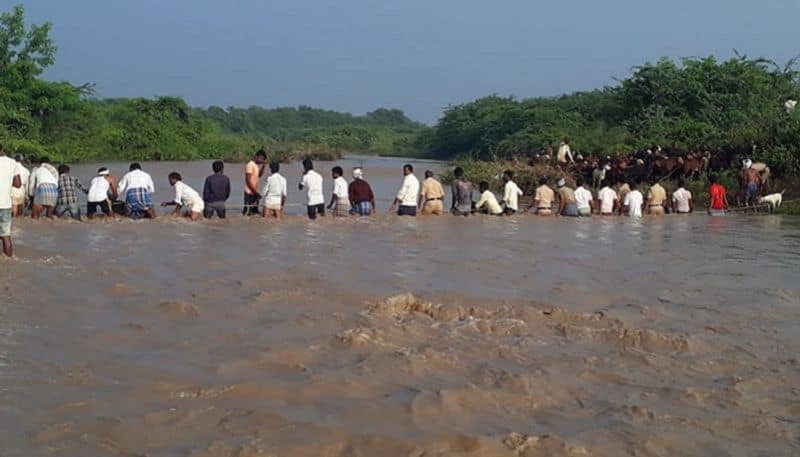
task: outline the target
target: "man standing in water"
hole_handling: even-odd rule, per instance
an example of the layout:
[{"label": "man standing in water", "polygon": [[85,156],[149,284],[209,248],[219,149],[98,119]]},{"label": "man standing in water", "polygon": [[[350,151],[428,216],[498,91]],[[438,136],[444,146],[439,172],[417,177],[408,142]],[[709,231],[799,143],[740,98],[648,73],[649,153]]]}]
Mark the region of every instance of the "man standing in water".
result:
[{"label": "man standing in water", "polygon": [[504,207],[504,213],[507,215],[515,215],[518,211],[518,199],[523,195],[522,191],[513,180],[514,174],[512,170],[506,170],[503,174],[503,179],[505,183],[504,188],[504,195],[501,203]]},{"label": "man standing in water", "polygon": [[156,218],[152,197],[155,190],[152,178],[149,174],[141,170],[141,165],[138,163],[132,163],[129,168],[129,172],[120,180],[118,187],[118,192],[120,196],[124,196],[124,200],[126,204],[129,217],[136,219],[147,216],[152,219]]},{"label": "man standing in water", "polygon": [[12,187],[12,202],[13,206],[12,211],[14,217],[22,217],[27,203],[28,187],[28,183],[31,172],[22,164],[23,160],[21,155],[17,154],[14,159],[17,164],[18,164],[21,181],[21,188]]},{"label": "man standing in water", "polygon": [[348,187],[348,193],[352,207],[351,210],[352,213],[360,216],[369,216],[375,214],[375,197],[370,185],[364,178],[362,169],[357,167],[352,170],[353,180]]},{"label": "man standing in water", "polygon": [[46,217],[53,218],[55,208],[58,198],[58,172],[49,162],[48,158],[44,157],[40,159],[40,164],[31,175],[29,182],[30,193],[33,197],[32,218],[39,219],[43,211]]},{"label": "man standing in water", "polygon": [[304,173],[301,181],[298,187],[301,191],[305,189],[307,193],[307,211],[309,219],[315,220],[318,216],[325,216],[325,208],[323,192],[323,177],[313,169],[313,164],[312,160],[307,158],[302,163],[304,169]]},{"label": "man standing in water", "polygon": [[430,170],[426,170],[425,175],[426,179],[422,182],[420,195],[419,196],[418,207],[422,215],[443,215],[443,206],[444,190],[440,182],[435,179],[434,173]]},{"label": "man standing in water", "polygon": [[642,194],[639,190],[642,181],[638,178],[631,187],[631,190],[626,194],[624,202],[623,201],[624,208],[628,215],[633,218],[641,218],[643,213],[644,199]]},{"label": "man standing in water", "polygon": [[558,213],[560,216],[575,217],[579,216],[575,191],[566,185],[566,182],[564,178],[560,178],[557,184],[558,188],[559,206]]},{"label": "man standing in water", "polygon": [[604,183],[604,187],[602,187],[598,193],[599,207],[599,214],[605,216],[611,216],[615,214],[618,206],[618,196],[616,191],[611,187],[610,183],[607,179]]},{"label": "man standing in water", "polygon": [[667,195],[665,190],[656,179],[653,179],[652,184],[647,194],[647,213],[650,215],[665,215],[665,205],[667,201]]},{"label": "man standing in water", "polygon": [[69,166],[63,164],[58,167],[59,177],[59,183],[58,198],[55,213],[56,217],[61,217],[68,213],[74,220],[81,220],[81,211],[78,202],[78,190],[88,194],[88,189],[83,186],[79,179],[71,174]]},{"label": "man standing in water", "polygon": [[16,161],[6,156],[4,148],[0,144],[0,239],[2,240],[3,252],[7,257],[13,257],[13,247],[11,238],[12,216],[12,189],[18,189],[22,187],[19,166]]},{"label": "man standing in water", "polygon": [[539,179],[539,186],[535,191],[534,199],[528,209],[529,211],[535,208],[535,214],[541,216],[548,216],[552,215],[552,203],[555,198],[555,192],[547,185],[548,179],[546,176]]},{"label": "man standing in water", "polygon": [[413,167],[410,163],[403,166],[404,181],[389,210],[394,211],[396,207],[398,216],[416,216],[418,193],[419,195],[420,184],[413,172]]},{"label": "man standing in water", "polygon": [[287,195],[287,180],[279,173],[280,167],[279,162],[272,162],[270,165],[270,175],[267,179],[263,191],[265,198],[264,207],[262,211],[262,217],[274,217],[278,220],[282,219],[283,212],[285,207]]},{"label": "man standing in water", "polygon": [[242,213],[244,215],[250,216],[259,214],[259,204],[261,197],[259,193],[259,181],[264,173],[267,156],[266,152],[260,148],[255,154],[252,160],[247,163],[245,167],[244,206]]},{"label": "man standing in water", "polygon": [[204,218],[211,218],[216,213],[220,219],[226,218],[226,202],[230,195],[231,189],[229,178],[223,174],[224,168],[224,163],[219,160],[212,163],[212,168],[213,174],[207,177],[204,183],[203,194],[203,199],[205,207],[203,212]]},{"label": "man standing in water", "polygon": [[456,167],[454,171],[454,180],[452,184],[452,204],[451,211],[454,215],[465,216],[471,215],[473,200],[472,201],[473,188],[472,183],[464,179],[464,170],[460,167]]},{"label": "man standing in water", "polygon": [[744,193],[746,206],[753,206],[757,205],[759,187],[761,180],[758,171],[752,168],[752,161],[748,159],[743,162],[742,181],[744,185],[743,193]]},{"label": "man standing in water", "polygon": [[87,217],[93,220],[99,209],[106,217],[113,218],[114,216],[111,200],[116,198],[117,194],[116,184],[111,179],[109,170],[105,167],[100,167],[97,172],[97,176],[91,180],[87,197]]},{"label": "man standing in water", "polygon": [[727,192],[724,186],[718,182],[718,176],[715,174],[711,174],[709,178],[711,184],[709,189],[710,201],[708,212],[710,216],[725,216],[728,208]]},{"label": "man standing in water", "polygon": [[682,214],[687,214],[693,211],[692,193],[685,188],[685,182],[683,178],[678,179],[678,189],[672,193],[672,203],[673,213]]},{"label": "man standing in water", "polygon": [[333,217],[344,217],[349,216],[351,207],[349,197],[348,183],[343,176],[343,170],[339,165],[332,168],[332,177],[334,181],[333,191],[330,203],[327,209],[332,210]]},{"label": "man standing in water", "polygon": [[585,182],[581,177],[576,182],[575,197],[579,216],[584,217],[590,217],[594,212],[594,202],[592,194]]}]

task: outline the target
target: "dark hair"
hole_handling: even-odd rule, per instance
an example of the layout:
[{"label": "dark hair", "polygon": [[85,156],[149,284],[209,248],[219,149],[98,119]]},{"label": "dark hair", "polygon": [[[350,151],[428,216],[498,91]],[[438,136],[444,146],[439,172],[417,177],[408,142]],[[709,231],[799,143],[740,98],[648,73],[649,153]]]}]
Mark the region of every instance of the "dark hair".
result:
[{"label": "dark hair", "polygon": [[405,164],[403,167],[404,169],[408,169],[408,171],[413,172],[414,170],[414,169],[413,165],[409,164]]},{"label": "dark hair", "polygon": [[489,185],[487,181],[481,181],[479,184],[479,188],[480,192],[484,192],[489,189]]},{"label": "dark hair", "polygon": [[512,170],[505,170],[502,174],[510,179],[513,179],[514,175],[514,174]]},{"label": "dark hair", "polygon": [[265,150],[262,148],[255,153],[255,156],[264,158],[265,159],[267,158],[267,154]]},{"label": "dark hair", "polygon": [[307,158],[303,160],[302,163],[303,166],[306,171],[313,170],[313,163],[311,159],[309,158]]},{"label": "dark hair", "polygon": [[718,182],[718,175],[715,173],[713,173],[709,175],[709,182],[713,184]]},{"label": "dark hair", "polygon": [[434,175],[433,171],[429,170],[426,170],[425,172],[425,176],[426,178],[430,178],[434,176]]},{"label": "dark hair", "polygon": [[178,180],[178,181],[182,180],[182,176],[177,172],[171,172],[170,174],[169,172],[168,178],[172,180],[173,179]]},{"label": "dark hair", "polygon": [[582,187],[585,183],[585,182],[583,178],[578,178],[576,181],[576,187]]},{"label": "dark hair", "polygon": [[212,169],[215,173],[219,173],[220,172],[224,169],[224,165],[223,161],[217,160],[212,163]]},{"label": "dark hair", "polygon": [[539,185],[546,185],[548,181],[548,178],[545,176],[544,176],[539,179]]},{"label": "dark hair", "polygon": [[464,171],[462,167],[456,167],[453,172],[454,176],[457,178],[462,178],[464,174]]},{"label": "dark hair", "polygon": [[59,174],[63,174],[71,172],[70,171],[70,167],[65,164],[62,164],[58,166],[57,170]]},{"label": "dark hair", "polygon": [[48,156],[40,156],[39,161],[39,163],[49,163],[50,160]]},{"label": "dark hair", "polygon": [[272,173],[276,173],[278,172],[280,168],[280,164],[277,162],[271,162],[269,166],[270,168],[270,172]]},{"label": "dark hair", "polygon": [[342,167],[338,166],[334,166],[332,169],[332,171],[333,173],[339,175],[337,176],[341,176],[343,175],[343,171]]},{"label": "dark hair", "polygon": [[108,171],[109,170],[105,167],[100,167],[97,171],[98,174],[100,174],[100,173]]},{"label": "dark hair", "polygon": [[129,171],[138,170],[142,169],[140,164],[135,162],[136,163],[131,163],[129,167]]},{"label": "dark hair", "polygon": [[[14,159],[14,160],[18,162],[22,162],[23,160],[23,156],[20,154],[15,154]],[[0,150],[2,150],[2,146],[0,146]]]},{"label": "dark hair", "polygon": [[685,179],[682,177],[680,177],[677,182],[678,187],[684,187],[685,185]]}]

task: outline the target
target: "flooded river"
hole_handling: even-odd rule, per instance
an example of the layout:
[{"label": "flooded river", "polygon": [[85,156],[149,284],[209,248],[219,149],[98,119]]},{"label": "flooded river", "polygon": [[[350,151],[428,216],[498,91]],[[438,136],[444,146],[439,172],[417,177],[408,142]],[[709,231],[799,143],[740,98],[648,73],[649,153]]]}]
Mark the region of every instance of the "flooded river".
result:
[{"label": "flooded river", "polygon": [[[361,163],[378,196],[381,213],[375,218],[309,221],[297,215],[277,224],[239,217],[195,223],[163,217],[156,221],[14,222],[16,260],[0,262],[0,456],[293,456],[798,455],[800,442],[800,219],[774,216],[710,218],[703,215],[648,218],[639,223],[623,218],[563,220],[530,217],[396,218],[385,211],[402,179],[400,159],[356,158],[340,162],[347,169]],[[158,202],[171,198],[166,173],[179,170],[187,183],[200,190],[209,162],[143,164],[156,180]],[[292,204],[304,203],[296,188],[300,166],[284,165]],[[234,185],[233,203],[240,203],[242,165],[227,166]],[[97,164],[72,170],[86,183]],[[330,193],[329,164],[318,165]],[[415,162],[418,174],[435,163]],[[124,164],[111,166],[119,177]]]}]

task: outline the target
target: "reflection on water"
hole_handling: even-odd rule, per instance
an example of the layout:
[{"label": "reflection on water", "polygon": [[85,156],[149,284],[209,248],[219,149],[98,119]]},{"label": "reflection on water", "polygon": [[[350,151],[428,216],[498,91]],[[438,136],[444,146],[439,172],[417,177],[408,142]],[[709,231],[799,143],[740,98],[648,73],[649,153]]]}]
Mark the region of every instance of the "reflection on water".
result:
[{"label": "reflection on water", "polygon": [[[240,217],[199,223],[163,218],[154,222],[18,223],[15,230],[19,262],[0,261],[0,276],[6,295],[0,302],[0,439],[3,455],[446,455],[516,455],[582,454],[726,455],[751,454],[790,455],[798,443],[796,387],[800,380],[795,348],[800,347],[799,219],[774,217],[671,216],[633,221],[626,218],[559,219],[531,217],[399,218],[383,212],[376,218],[310,221],[295,216],[278,223]],[[398,160],[366,161],[367,176],[387,200],[400,182]],[[434,303],[385,299],[407,291]],[[550,436],[526,440],[509,433]]]}]

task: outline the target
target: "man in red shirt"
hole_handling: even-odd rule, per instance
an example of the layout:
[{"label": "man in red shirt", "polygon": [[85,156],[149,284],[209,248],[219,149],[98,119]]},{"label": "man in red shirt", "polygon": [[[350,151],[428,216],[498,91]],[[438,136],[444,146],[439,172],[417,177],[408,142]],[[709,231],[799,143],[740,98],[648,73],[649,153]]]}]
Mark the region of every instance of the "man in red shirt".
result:
[{"label": "man in red shirt", "polygon": [[353,168],[353,180],[349,185],[348,192],[351,205],[351,214],[356,214],[360,216],[369,216],[375,214],[375,199],[374,194],[368,182],[364,180],[362,168]]},{"label": "man in red shirt", "polygon": [[727,193],[725,187],[718,182],[718,178],[716,174],[712,174],[709,178],[711,184],[709,190],[710,198],[709,215],[714,216],[724,216],[728,208]]}]

